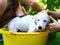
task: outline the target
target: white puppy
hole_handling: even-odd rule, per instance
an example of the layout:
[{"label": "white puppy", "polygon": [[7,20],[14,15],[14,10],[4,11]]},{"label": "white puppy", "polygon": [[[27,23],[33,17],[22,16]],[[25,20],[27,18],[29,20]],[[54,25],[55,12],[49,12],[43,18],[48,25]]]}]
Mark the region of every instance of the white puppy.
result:
[{"label": "white puppy", "polygon": [[36,30],[34,29],[39,30],[44,30],[46,26],[50,20],[49,16],[48,16],[47,12],[40,12],[37,14],[36,15],[35,19],[32,18],[35,16],[27,15],[22,17],[20,16],[16,17],[9,22],[8,24],[8,28],[10,32],[17,32],[19,30],[23,32],[34,32]]}]

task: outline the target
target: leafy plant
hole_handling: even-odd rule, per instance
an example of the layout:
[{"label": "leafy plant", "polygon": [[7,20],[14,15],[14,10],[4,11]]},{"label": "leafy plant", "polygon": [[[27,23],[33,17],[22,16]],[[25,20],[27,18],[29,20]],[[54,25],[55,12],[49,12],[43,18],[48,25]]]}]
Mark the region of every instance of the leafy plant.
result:
[{"label": "leafy plant", "polygon": [[45,9],[51,10],[55,11],[56,9],[60,9],[60,0],[40,0],[42,1],[38,0],[40,1],[41,4],[41,2],[45,5],[47,5]]}]

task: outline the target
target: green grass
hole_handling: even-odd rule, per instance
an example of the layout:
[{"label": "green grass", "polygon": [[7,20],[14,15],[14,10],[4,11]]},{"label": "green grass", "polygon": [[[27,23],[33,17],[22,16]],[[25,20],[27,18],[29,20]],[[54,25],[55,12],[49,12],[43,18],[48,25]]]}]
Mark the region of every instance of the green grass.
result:
[{"label": "green grass", "polygon": [[3,42],[0,42],[0,45],[3,45]]}]

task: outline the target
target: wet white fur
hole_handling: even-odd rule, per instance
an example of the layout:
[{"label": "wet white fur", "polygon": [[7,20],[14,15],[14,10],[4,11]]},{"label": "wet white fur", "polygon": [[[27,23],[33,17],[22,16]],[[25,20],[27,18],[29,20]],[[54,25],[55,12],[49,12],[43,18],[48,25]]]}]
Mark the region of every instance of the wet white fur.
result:
[{"label": "wet white fur", "polygon": [[[39,30],[38,27],[39,26],[43,27],[42,28],[41,30],[45,29],[46,26],[50,20],[49,16],[48,16],[47,12],[39,12],[39,13],[35,15],[37,15],[35,20],[31,19],[35,16],[27,15],[21,18],[20,17],[16,17],[9,22],[8,24],[8,28],[10,32],[17,32],[18,30],[22,31],[31,32],[35,32],[35,29]],[[46,20],[46,22],[43,22],[43,20]],[[38,21],[39,18],[40,21]],[[37,24],[36,25],[36,23],[37,23]]]}]

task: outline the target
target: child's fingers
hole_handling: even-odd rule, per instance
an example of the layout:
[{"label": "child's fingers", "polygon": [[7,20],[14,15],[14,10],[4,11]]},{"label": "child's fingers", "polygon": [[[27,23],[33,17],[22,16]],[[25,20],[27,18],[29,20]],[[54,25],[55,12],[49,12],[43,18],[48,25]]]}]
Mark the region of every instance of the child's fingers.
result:
[{"label": "child's fingers", "polygon": [[51,23],[50,22],[49,27],[53,27],[53,23]]},{"label": "child's fingers", "polygon": [[51,16],[50,17],[54,22],[58,22]]}]

